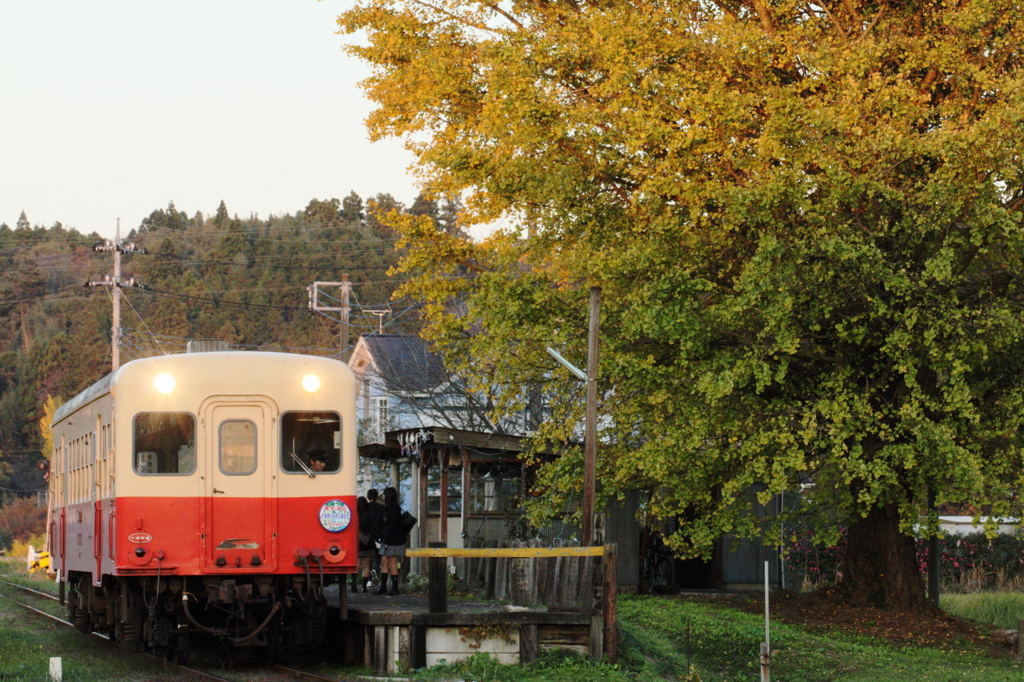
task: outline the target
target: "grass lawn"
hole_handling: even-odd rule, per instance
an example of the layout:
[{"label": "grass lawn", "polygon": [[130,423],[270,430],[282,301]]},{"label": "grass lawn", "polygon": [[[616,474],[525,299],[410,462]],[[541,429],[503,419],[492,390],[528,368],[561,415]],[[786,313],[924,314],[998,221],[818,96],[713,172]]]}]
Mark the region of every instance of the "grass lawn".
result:
[{"label": "grass lawn", "polygon": [[[988,682],[1023,679],[1024,668],[1008,660],[987,658],[986,652],[967,642],[953,642],[944,650],[939,648],[896,646],[873,637],[811,631],[801,626],[772,623],[772,679],[788,682],[813,681],[919,681],[973,680]],[[625,635],[632,640],[631,645],[652,658],[674,663],[677,669],[689,648],[692,661],[701,673],[703,680],[755,680],[758,676],[757,657],[763,634],[763,616],[727,606],[697,602],[683,598],[649,598],[624,599],[620,603]]]},{"label": "grass lawn", "polygon": [[[17,605],[5,599],[0,599],[0,680],[7,682],[40,682],[48,679],[50,657],[62,658],[63,678],[65,682],[141,682],[176,679],[157,662],[130,655],[108,642],[27,612]],[[1,584],[0,593],[49,612],[59,613],[59,606],[55,609],[44,600],[37,600]],[[0,573],[10,573],[8,562],[0,563]],[[10,580],[14,582],[28,582],[24,580]]]},{"label": "grass lawn", "polygon": [[981,592],[970,594],[945,594],[941,596],[941,607],[947,612],[962,618],[993,625],[1000,628],[1017,629],[1018,619],[1024,619],[1024,593],[1005,592]]},{"label": "grass lawn", "polygon": [[[763,636],[763,615],[740,608],[729,599],[719,603],[687,597],[651,597],[623,596],[618,604],[622,628],[622,655],[617,666],[601,665],[577,658],[549,655],[533,666],[521,668],[499,666],[482,658],[413,674],[415,679],[518,680],[563,682],[685,679],[688,660],[704,681],[754,681],[759,679],[758,657]],[[940,647],[898,646],[868,635],[813,631],[805,627],[772,622],[772,679],[781,682],[950,682],[955,681],[995,682],[1024,680],[1024,667],[1010,660],[988,658],[985,650],[968,641],[954,641]]]}]

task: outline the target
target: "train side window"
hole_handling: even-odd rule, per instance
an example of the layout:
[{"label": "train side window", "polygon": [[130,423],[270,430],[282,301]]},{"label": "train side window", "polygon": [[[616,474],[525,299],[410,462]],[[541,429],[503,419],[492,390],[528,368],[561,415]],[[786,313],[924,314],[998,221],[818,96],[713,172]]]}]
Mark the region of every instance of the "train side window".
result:
[{"label": "train side window", "polygon": [[256,431],[256,426],[251,420],[226,420],[220,423],[219,432],[219,457],[221,472],[230,475],[245,475],[252,474],[256,469],[257,464]]},{"label": "train side window", "polygon": [[341,453],[341,418],[339,413],[331,411],[294,411],[284,413],[281,418],[281,467],[284,472],[305,475],[310,465],[309,459],[311,454],[315,453],[325,461],[324,468],[316,473],[326,474],[337,473],[342,468]]},{"label": "train side window", "polygon": [[191,475],[196,469],[196,453],[195,449],[196,429],[196,419],[191,413],[162,412],[158,413],[138,413],[134,419],[133,463],[136,473],[144,475]]}]

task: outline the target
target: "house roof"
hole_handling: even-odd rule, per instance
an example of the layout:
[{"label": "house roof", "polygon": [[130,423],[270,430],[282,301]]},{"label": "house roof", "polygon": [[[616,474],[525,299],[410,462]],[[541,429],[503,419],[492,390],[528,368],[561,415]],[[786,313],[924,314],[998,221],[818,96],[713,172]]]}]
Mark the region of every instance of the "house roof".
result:
[{"label": "house roof", "polygon": [[[390,391],[412,393],[424,391],[434,388],[448,380],[448,375],[440,358],[431,351],[424,340],[414,335],[371,334],[362,336],[357,345],[357,351],[353,353],[353,360],[362,356],[361,349],[369,356],[377,373]],[[365,370],[357,366],[352,367],[359,375]]]}]

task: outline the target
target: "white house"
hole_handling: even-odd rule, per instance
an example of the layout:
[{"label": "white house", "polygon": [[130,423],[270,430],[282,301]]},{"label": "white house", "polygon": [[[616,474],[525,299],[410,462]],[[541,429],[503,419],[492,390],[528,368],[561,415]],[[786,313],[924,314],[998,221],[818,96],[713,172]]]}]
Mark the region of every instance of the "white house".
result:
[{"label": "white house", "polygon": [[[466,390],[457,375],[448,371],[439,357],[431,352],[425,341],[414,335],[371,334],[360,337],[348,363],[355,373],[359,388],[358,410],[360,431],[359,444],[384,442],[384,432],[434,426],[452,429],[512,435],[523,435],[532,428],[527,413],[496,424],[490,418],[491,405],[488,396]],[[537,405],[531,405],[533,412],[539,411]],[[534,425],[539,415],[534,415]]]},{"label": "white house", "polygon": [[414,335],[373,334],[361,336],[352,353],[349,363],[357,378],[359,392],[358,411],[361,444],[383,442],[385,431],[434,426],[463,429],[473,429],[491,426],[486,417],[487,404],[461,388],[458,382],[446,369],[439,357],[430,351],[425,341]]}]

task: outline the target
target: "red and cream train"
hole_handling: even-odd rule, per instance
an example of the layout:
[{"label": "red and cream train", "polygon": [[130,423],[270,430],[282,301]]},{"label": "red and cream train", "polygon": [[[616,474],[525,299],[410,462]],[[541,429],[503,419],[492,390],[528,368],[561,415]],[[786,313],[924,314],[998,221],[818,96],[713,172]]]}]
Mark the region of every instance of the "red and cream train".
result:
[{"label": "red and cream train", "polygon": [[[81,631],[108,631],[132,648],[172,654],[186,650],[190,633],[203,632],[240,646],[265,647],[270,656],[283,649],[315,646],[323,637],[327,611],[323,587],[354,571],[357,564],[355,383],[350,369],[339,361],[312,356],[256,352],[204,352],[148,358],[127,363],[61,406],[54,417],[50,477],[49,548],[71,619]],[[317,450],[327,457],[322,472],[310,467],[309,453]]]}]

